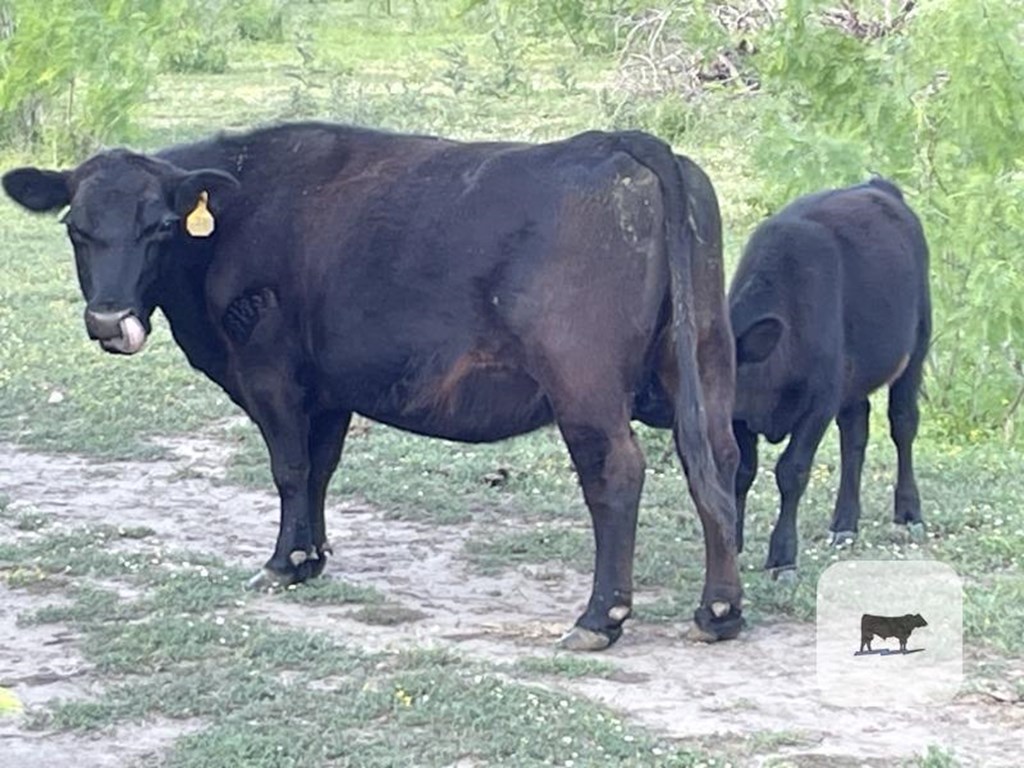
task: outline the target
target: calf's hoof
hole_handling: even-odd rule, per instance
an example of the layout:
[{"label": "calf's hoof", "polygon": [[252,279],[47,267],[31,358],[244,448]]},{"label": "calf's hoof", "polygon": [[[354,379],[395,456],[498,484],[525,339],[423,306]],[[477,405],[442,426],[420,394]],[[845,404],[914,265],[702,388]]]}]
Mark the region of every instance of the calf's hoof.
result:
[{"label": "calf's hoof", "polygon": [[830,532],[829,544],[837,549],[852,546],[855,542],[857,538],[857,531],[843,530],[845,531],[838,531]]},{"label": "calf's hoof", "polygon": [[694,612],[694,622],[687,634],[688,639],[700,642],[714,642],[736,638],[745,624],[739,607],[723,601],[716,601],[708,605],[702,605]]},{"label": "calf's hoof", "polygon": [[798,572],[795,565],[788,565],[784,566],[769,567],[768,570],[772,580],[780,585],[788,585],[795,584],[798,579]]},{"label": "calf's hoof", "polygon": [[907,532],[911,541],[917,543],[923,543],[926,539],[926,529],[924,523],[920,521],[907,524]]}]

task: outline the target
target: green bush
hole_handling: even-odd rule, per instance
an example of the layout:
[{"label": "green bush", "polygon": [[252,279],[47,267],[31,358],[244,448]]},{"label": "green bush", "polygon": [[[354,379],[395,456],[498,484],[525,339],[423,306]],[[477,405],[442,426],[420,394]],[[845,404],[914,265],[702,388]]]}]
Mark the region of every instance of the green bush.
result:
[{"label": "green bush", "polygon": [[147,41],[154,21],[143,7],[152,3],[99,0],[89,3],[65,0],[10,0],[0,6],[4,32],[0,44],[0,144],[24,150],[45,148],[55,160],[79,156],[112,137],[122,138],[128,133],[135,107],[139,104],[153,76]]},{"label": "green bush", "polygon": [[284,0],[157,0],[161,21],[157,49],[162,70],[178,73],[199,73],[218,74],[227,71],[229,62],[229,48],[234,40],[281,43],[284,39]]},{"label": "green bush", "polygon": [[132,140],[132,119],[159,71],[178,73],[220,73],[228,69],[230,44],[238,39],[281,42],[284,37],[284,0],[96,0],[86,3],[79,0],[0,0],[0,146],[23,152],[46,152],[54,162],[79,158],[106,142]]},{"label": "green bush", "polygon": [[630,14],[647,4],[634,0],[461,0],[455,5],[459,14],[468,14],[482,12],[515,19],[517,27],[527,34],[536,37],[565,36],[579,52],[585,54],[613,54],[621,44]]},{"label": "green bush", "polygon": [[284,39],[284,0],[233,0],[231,10],[238,36],[245,40],[281,43]]},{"label": "green bush", "polygon": [[228,67],[228,45],[236,33],[229,17],[229,5],[223,0],[158,0],[159,12],[162,21],[159,36],[154,42],[161,70],[176,73],[224,73]]}]

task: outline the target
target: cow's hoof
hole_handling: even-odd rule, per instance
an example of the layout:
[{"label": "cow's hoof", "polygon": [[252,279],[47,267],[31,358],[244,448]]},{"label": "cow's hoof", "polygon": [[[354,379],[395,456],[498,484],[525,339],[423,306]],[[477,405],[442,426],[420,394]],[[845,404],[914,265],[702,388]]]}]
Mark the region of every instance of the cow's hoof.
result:
[{"label": "cow's hoof", "polygon": [[835,531],[830,534],[829,544],[837,549],[849,547],[853,545],[857,538],[857,531]]},{"label": "cow's hoof", "polygon": [[272,560],[247,582],[247,588],[256,591],[276,591],[318,577],[322,572],[326,564],[326,548],[319,551],[312,549],[308,552],[297,550],[292,551],[282,564]]},{"label": "cow's hoof", "polygon": [[781,585],[788,585],[796,583],[798,579],[798,571],[794,564],[789,566],[775,567],[768,569],[772,580]]},{"label": "cow's hoof", "polygon": [[924,523],[920,521],[907,524],[907,532],[911,541],[919,544],[924,542],[926,539],[926,531]]},{"label": "cow's hoof", "polygon": [[693,624],[687,632],[687,638],[694,641],[710,643],[735,638],[741,631],[745,623],[742,617],[740,608],[724,602],[713,602],[710,606],[702,605],[695,611]]},{"label": "cow's hoof", "polygon": [[577,625],[559,639],[557,644],[559,648],[572,651],[598,651],[606,649],[621,636],[622,630],[619,626],[607,634],[586,629]]},{"label": "cow's hoof", "polygon": [[266,567],[264,567],[247,582],[246,588],[250,590],[264,592],[280,590],[294,583],[288,574],[279,573]]}]

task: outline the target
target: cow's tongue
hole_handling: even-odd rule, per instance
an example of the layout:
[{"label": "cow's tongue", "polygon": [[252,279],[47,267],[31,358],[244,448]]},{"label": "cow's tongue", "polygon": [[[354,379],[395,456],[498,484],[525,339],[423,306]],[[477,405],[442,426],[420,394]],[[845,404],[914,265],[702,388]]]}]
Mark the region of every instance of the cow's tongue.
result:
[{"label": "cow's tongue", "polygon": [[105,340],[100,343],[105,349],[112,350],[126,354],[134,354],[142,348],[146,340],[146,332],[140,321],[132,315],[128,315],[119,322],[120,338]]}]

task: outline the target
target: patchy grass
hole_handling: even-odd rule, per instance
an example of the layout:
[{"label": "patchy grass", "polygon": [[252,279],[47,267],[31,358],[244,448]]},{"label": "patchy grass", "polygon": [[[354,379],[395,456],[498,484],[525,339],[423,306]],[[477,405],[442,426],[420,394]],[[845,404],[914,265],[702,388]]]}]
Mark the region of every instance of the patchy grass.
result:
[{"label": "patchy grass", "polygon": [[957,768],[961,765],[960,761],[956,758],[954,753],[940,747],[930,745],[925,754],[921,755],[917,760],[908,763],[915,768]]},{"label": "patchy grass", "polygon": [[351,618],[366,624],[380,626],[391,626],[418,621],[429,616],[427,613],[395,603],[367,604],[352,614]]},{"label": "patchy grass", "polygon": [[467,557],[484,572],[493,572],[519,564],[554,561],[571,565],[582,571],[587,571],[591,566],[591,559],[588,555],[588,544],[592,539],[587,528],[570,528],[548,524],[539,524],[529,529],[501,532],[472,539],[466,543]]},{"label": "patchy grass", "polygon": [[[175,741],[165,761],[172,766],[274,766],[307,764],[310,759],[356,766],[388,766],[415,756],[419,765],[445,765],[468,757],[491,765],[514,759],[520,766],[575,760],[584,765],[607,761],[629,766],[695,765],[709,758],[674,746],[629,725],[608,710],[576,697],[507,680],[499,671],[441,650],[370,654],[338,643],[321,633],[283,629],[251,616],[245,609],[255,597],[238,589],[238,572],[189,554],[163,557],[144,574],[131,567],[76,570],[77,584],[67,586],[60,604],[45,605],[22,617],[23,624],[60,623],[72,627],[93,674],[103,678],[103,691],[93,698],[59,701],[30,713],[34,728],[92,731],[155,717],[200,721],[200,729]],[[38,568],[38,551],[69,552],[69,540],[91,565],[108,562],[95,551],[109,542],[92,530],[42,535],[31,544],[19,543],[4,550],[8,570]],[[599,663],[578,659],[561,667],[569,674],[603,669]],[[303,588],[288,595],[317,594],[336,600],[340,590]],[[100,574],[110,586],[96,587],[88,576]],[[359,600],[373,600],[374,593],[351,591]],[[370,602],[363,610],[385,610],[387,604]]]},{"label": "patchy grass", "polygon": [[286,599],[292,602],[311,605],[329,605],[374,604],[382,602],[384,598],[379,592],[371,587],[355,585],[336,579],[328,579],[324,578],[311,581],[303,584],[293,585],[284,590],[283,594]]},{"label": "patchy grass", "polygon": [[594,677],[607,679],[615,677],[619,672],[619,668],[613,663],[589,657],[575,655],[560,654],[548,656],[536,656],[520,659],[512,666],[517,673],[529,676],[562,677],[570,679],[576,679],[586,677]]}]

